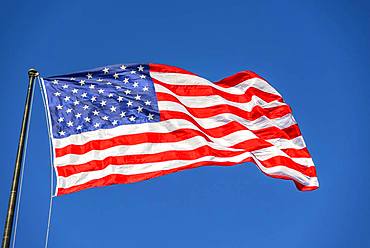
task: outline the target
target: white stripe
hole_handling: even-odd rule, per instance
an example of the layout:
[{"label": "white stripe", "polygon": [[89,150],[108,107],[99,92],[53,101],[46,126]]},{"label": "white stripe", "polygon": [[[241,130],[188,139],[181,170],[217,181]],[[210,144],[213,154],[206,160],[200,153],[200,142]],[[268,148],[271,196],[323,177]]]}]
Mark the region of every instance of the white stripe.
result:
[{"label": "white stripe", "polygon": [[176,142],[149,143],[145,143],[133,145],[123,145],[111,147],[104,150],[93,150],[81,155],[73,154],[69,154],[56,158],[55,163],[56,166],[60,166],[82,164],[94,160],[102,160],[108,157],[113,156],[135,155],[140,154],[155,154],[168,151],[190,151],[206,145],[218,150],[235,151],[243,151],[243,149],[234,149],[229,147],[244,141],[255,138],[257,137],[248,130],[242,130],[230,134],[221,138],[212,138],[211,142],[207,141],[204,137],[198,136]]},{"label": "white stripe", "polygon": [[319,185],[317,177],[309,177],[301,173],[300,172],[284,166],[276,166],[269,168],[264,167],[259,163],[257,163],[258,167],[264,172],[267,174],[271,175],[282,176],[286,176],[288,177],[296,180],[301,184],[305,186],[314,186],[318,187]]},{"label": "white stripe", "polygon": [[[59,177],[59,181],[58,188],[68,188],[74,186],[83,184],[95,179],[99,179],[112,174],[133,175],[164,170],[168,170],[177,168],[204,161],[221,162],[232,162],[237,163],[247,158],[253,156],[248,152],[232,157],[221,157],[207,156],[194,160],[189,161],[187,160],[176,160],[144,164],[124,165],[110,165],[102,170],[87,172],[83,172],[66,177]],[[301,184],[315,186],[315,180],[299,172],[284,166],[278,166],[270,168],[265,168],[259,163],[258,165],[264,172],[268,174],[289,176],[298,180]]]},{"label": "white stripe", "polygon": [[174,93],[167,88],[163,86],[158,84],[154,84],[156,92],[166,93],[171,95],[178,99],[182,104],[188,107],[193,108],[205,108],[214,106],[224,104],[230,105],[249,112],[254,108],[252,107],[260,106],[264,108],[271,108],[273,107],[287,105],[287,104],[280,102],[276,100],[268,103],[263,100],[254,94],[249,102],[241,103],[230,101],[226,99],[219,95],[199,96],[180,96]]},{"label": "white stripe", "polygon": [[275,139],[271,139],[267,140],[269,142],[280,149],[287,149],[291,148],[296,149],[301,149],[306,147],[306,145],[302,136],[299,136],[290,140],[279,138]]},{"label": "white stripe", "polygon": [[[142,154],[155,154],[170,151],[187,151],[191,152],[193,150],[206,145],[218,150],[231,151],[243,151],[243,149],[234,149],[229,147],[241,142],[255,138],[257,137],[245,129],[228,135],[221,138],[211,138],[213,142],[208,142],[204,137],[198,136],[177,142],[157,143],[145,143],[134,145],[123,145],[111,147],[104,150],[93,150],[83,154],[68,154],[55,159],[55,166],[59,166],[74,165],[86,163],[92,160],[103,160],[111,156],[124,156]],[[289,158],[295,162],[304,166],[314,166],[313,162],[311,158],[291,158],[286,154],[276,147],[267,147],[269,148],[260,149],[255,151],[251,151],[259,160],[264,161],[277,156],[281,156]]]},{"label": "white stripe", "polygon": [[254,155],[255,155],[256,158],[261,161],[264,161],[277,156],[281,156],[289,158],[295,162],[299,164],[307,167],[314,166],[313,162],[311,158],[293,158],[289,156],[285,153],[279,149],[275,146],[270,146],[272,147],[269,147],[253,151],[250,152]]},{"label": "white stripe", "polygon": [[185,74],[179,73],[170,73],[154,72],[150,72],[150,76],[155,79],[164,83],[174,85],[187,85],[210,86],[221,91],[232,94],[240,95],[245,93],[247,89],[253,87],[261,90],[265,92],[281,96],[274,88],[265,81],[259,78],[253,78],[242,82],[232,87],[228,88],[224,88],[213,83],[209,81],[204,78],[194,75]]},{"label": "white stripe", "polygon": [[[101,129],[80,134],[76,134],[62,139],[53,139],[54,147],[57,148],[62,148],[68,145],[72,144],[77,145],[81,145],[94,140],[101,140],[113,138],[117,136],[125,135],[138,134],[150,132],[160,133],[167,133],[181,129],[191,129],[202,132],[204,134],[208,137],[212,137],[203,132],[196,126],[192,122],[182,119],[172,119],[165,121],[152,123],[142,124],[123,125],[115,128],[109,129]],[[208,128],[213,128],[225,125],[225,123],[216,123]]]},{"label": "white stripe", "polygon": [[[166,133],[180,129],[190,128],[199,131],[199,128],[189,121],[182,119],[172,119],[170,120],[152,123],[140,124],[124,125],[109,129],[101,129],[74,135],[60,139],[53,139],[53,144],[55,148],[62,148],[70,144],[81,145],[93,140],[100,140],[112,138],[117,136],[150,132],[162,133]],[[257,130],[256,126],[261,128],[266,127],[276,126],[280,128],[287,128],[295,123],[290,114],[280,118],[271,120],[266,117],[262,117],[254,121],[249,122],[237,116],[230,114],[221,114],[210,118],[194,118],[198,123],[201,126],[206,129],[210,129],[222,126],[233,120],[241,122],[256,130]],[[185,108],[178,104],[177,104],[181,108]],[[160,103],[164,105],[164,102]]]}]

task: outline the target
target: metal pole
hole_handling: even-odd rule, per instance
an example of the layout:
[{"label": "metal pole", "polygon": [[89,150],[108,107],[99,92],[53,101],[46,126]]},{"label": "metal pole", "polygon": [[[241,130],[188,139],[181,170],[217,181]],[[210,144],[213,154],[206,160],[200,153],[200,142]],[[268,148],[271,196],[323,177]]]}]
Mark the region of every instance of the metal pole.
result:
[{"label": "metal pole", "polygon": [[13,227],[13,220],[17,197],[19,180],[23,157],[25,143],[25,139],[28,131],[27,129],[29,120],[29,116],[30,108],[32,97],[35,78],[40,74],[34,69],[28,70],[29,82],[27,94],[24,111],[19,142],[14,171],[12,184],[9,199],[8,208],[4,230],[3,238],[2,243],[2,248],[9,248],[10,244],[12,231]]}]

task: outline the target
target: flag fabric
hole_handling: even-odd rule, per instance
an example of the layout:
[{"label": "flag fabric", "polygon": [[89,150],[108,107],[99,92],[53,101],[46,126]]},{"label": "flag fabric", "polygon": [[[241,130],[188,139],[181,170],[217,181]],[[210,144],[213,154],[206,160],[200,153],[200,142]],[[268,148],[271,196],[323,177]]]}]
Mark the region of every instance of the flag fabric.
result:
[{"label": "flag fabric", "polygon": [[319,186],[314,165],[303,138],[289,106],[284,102],[281,95],[260,76],[250,71],[243,71],[217,82],[212,82],[193,73],[176,67],[157,64],[130,64],[126,65],[114,65],[66,75],[43,78],[41,81],[47,114],[53,153],[53,163],[57,177],[56,195],[62,195],[93,187],[136,182],[183,170],[207,165],[222,166],[229,166],[252,161],[266,175],[276,178],[293,180],[298,188],[303,191],[315,189]]}]

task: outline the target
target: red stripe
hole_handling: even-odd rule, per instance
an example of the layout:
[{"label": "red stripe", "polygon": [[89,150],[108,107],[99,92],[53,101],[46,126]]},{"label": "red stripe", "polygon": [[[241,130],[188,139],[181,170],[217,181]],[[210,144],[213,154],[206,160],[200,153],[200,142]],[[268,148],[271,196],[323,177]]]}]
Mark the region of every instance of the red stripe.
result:
[{"label": "red stripe", "polygon": [[241,151],[229,151],[213,148],[206,145],[189,151],[185,150],[186,151],[180,150],[181,151],[172,150],[158,153],[150,154],[125,155],[119,156],[111,156],[101,160],[93,160],[83,164],[60,166],[57,167],[58,175],[65,177],[81,172],[94,171],[100,170],[105,168],[109,165],[138,164],[158,162],[172,160],[194,160],[205,156],[226,157],[230,157],[238,155],[245,152],[269,147],[272,145],[267,142],[262,142],[258,139],[252,139],[250,140],[244,141],[239,144],[236,144],[233,148],[245,149]]},{"label": "red stripe", "polygon": [[259,78],[265,81],[262,77],[255,73],[251,71],[241,71],[243,72],[239,72],[231,76],[225,78],[217,82],[214,83],[217,84],[217,85],[225,88],[229,88],[234,86],[240,84],[240,83],[253,78]]},{"label": "red stripe", "polygon": [[150,142],[151,143],[156,143],[175,142],[191,138],[197,136],[201,136],[210,141],[208,137],[201,132],[197,130],[189,129],[181,129],[166,133],[155,133],[151,132],[145,133],[134,134],[117,136],[109,139],[99,140],[93,140],[86,143],[82,145],[69,145],[65,147],[55,149],[56,157],[61,157],[67,154],[83,154],[88,152],[92,150],[103,150],[112,147],[122,145],[133,145]]},{"label": "red stripe", "polygon": [[298,149],[291,148],[287,149],[282,149],[282,151],[286,153],[289,156],[295,158],[311,158],[311,154],[310,156],[308,149],[305,147],[306,148]]},{"label": "red stripe", "polygon": [[157,92],[157,101],[170,101],[178,103],[185,107],[192,115],[198,118],[206,118],[218,115],[224,113],[229,113],[234,114],[244,119],[252,121],[264,116],[268,117],[270,119],[279,118],[284,116],[287,114],[291,113],[291,108],[287,105],[283,105],[274,107],[266,108],[257,105],[252,108],[251,111],[246,111],[234,106],[226,104],[221,104],[204,108],[194,108],[188,107],[182,104],[180,100],[178,100],[175,96],[165,93]]},{"label": "red stripe", "polygon": [[253,133],[257,136],[265,140],[270,139],[280,138],[289,139],[289,140],[295,138],[302,135],[297,124],[294,124],[289,127],[282,129],[277,128],[279,127],[270,127],[257,130],[253,130]]},{"label": "red stripe", "polygon": [[234,121],[232,121],[222,126],[208,129],[201,129],[201,131],[192,129],[179,129],[171,132],[165,133],[156,133],[150,132],[146,133],[132,134],[118,136],[108,139],[97,140],[93,140],[81,145],[73,145],[75,144],[68,145],[62,148],[56,148],[55,151],[56,157],[60,157],[69,154],[83,154],[89,151],[94,150],[103,150],[114,146],[121,145],[133,145],[147,142],[156,143],[170,142],[174,142],[198,136],[204,137],[207,141],[211,141],[207,136],[218,138],[225,136],[234,132],[242,130],[246,130],[246,128],[239,123]]},{"label": "red stripe", "polygon": [[311,191],[315,190],[319,188],[318,186],[308,186],[300,184],[300,183],[293,180],[298,190],[299,189],[301,191]]},{"label": "red stripe", "polygon": [[282,156],[275,156],[263,161],[259,161],[264,167],[269,168],[277,166],[284,166],[288,168],[290,168],[303,174],[307,176],[312,177],[316,176],[316,174],[315,167],[312,166],[308,167],[300,164],[294,161],[290,158]]},{"label": "red stripe", "polygon": [[[301,135],[298,125],[295,124],[287,128],[281,129],[277,127],[272,127],[264,128],[257,130],[249,130],[244,126],[237,122],[233,121],[233,125],[237,126],[236,130],[248,130],[254,133],[258,137],[266,140],[269,139],[280,138],[291,139],[297,137]],[[210,130],[205,129],[201,126],[192,118],[188,115],[184,113],[175,111],[165,111],[161,110],[160,115],[161,121],[164,121],[174,119],[183,119],[188,121],[194,124],[198,129],[207,134],[211,134]],[[218,131],[222,131],[222,129]]]},{"label": "red stripe", "polygon": [[178,67],[161,64],[149,64],[150,68],[150,71],[153,72],[171,73],[180,73],[184,74],[197,75],[193,73]]},{"label": "red stripe", "polygon": [[207,85],[172,85],[161,82],[155,79],[152,79],[154,83],[162,86],[168,89],[177,95],[182,96],[203,96],[201,97],[207,96],[216,95],[220,96],[225,99],[234,102],[243,103],[250,102],[253,96],[257,96],[266,102],[271,102],[276,100],[282,102],[283,100],[281,96],[266,92],[256,88],[252,87],[248,88],[245,93],[240,95],[228,93]]}]

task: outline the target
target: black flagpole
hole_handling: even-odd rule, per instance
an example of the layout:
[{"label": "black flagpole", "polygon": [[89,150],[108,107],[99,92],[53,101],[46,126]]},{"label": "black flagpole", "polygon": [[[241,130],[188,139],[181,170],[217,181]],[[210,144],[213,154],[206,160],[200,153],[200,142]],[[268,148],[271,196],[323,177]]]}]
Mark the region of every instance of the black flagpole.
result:
[{"label": "black flagpole", "polygon": [[15,210],[18,191],[19,180],[21,169],[22,163],[25,144],[25,140],[28,130],[29,116],[34,84],[35,78],[40,74],[34,69],[28,70],[29,82],[27,94],[24,111],[19,142],[14,171],[12,184],[9,199],[8,208],[4,230],[3,238],[2,243],[2,248],[9,248],[10,244],[13,226],[14,212]]}]

